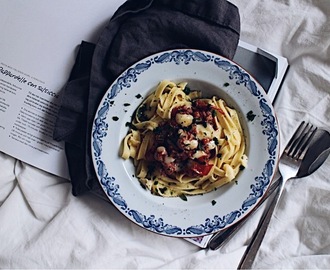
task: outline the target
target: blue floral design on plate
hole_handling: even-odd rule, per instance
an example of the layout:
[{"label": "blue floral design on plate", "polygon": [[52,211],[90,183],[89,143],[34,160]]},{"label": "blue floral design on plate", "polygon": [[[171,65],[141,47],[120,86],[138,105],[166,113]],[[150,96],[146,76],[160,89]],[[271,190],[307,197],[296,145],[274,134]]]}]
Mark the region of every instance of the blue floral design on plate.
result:
[{"label": "blue floral design on plate", "polygon": [[[95,167],[101,185],[108,197],[135,222],[144,228],[157,233],[174,236],[195,236],[209,234],[217,231],[231,224],[258,201],[262,197],[270,182],[273,174],[276,161],[276,150],[278,146],[278,132],[276,119],[262,92],[247,72],[225,58],[207,52],[187,49],[189,50],[176,50],[164,52],[148,58],[144,62],[142,61],[128,69],[115,81],[109,90],[102,104],[99,108],[94,121],[92,135],[92,148]],[[107,134],[108,125],[105,120],[108,112],[111,106],[111,102],[122,89],[126,88],[130,88],[132,84],[138,80],[139,75],[146,71],[153,65],[159,65],[172,62],[178,65],[186,65],[196,61],[201,62],[214,63],[214,65],[228,73],[228,79],[238,85],[244,85],[252,95],[258,98],[260,108],[262,112],[262,119],[260,123],[263,128],[263,135],[267,137],[268,147],[267,149],[269,157],[265,164],[262,174],[255,177],[255,182],[250,188],[250,194],[243,202],[241,208],[221,217],[216,215],[212,218],[208,218],[201,224],[192,225],[186,228],[181,228],[177,226],[166,223],[162,218],[157,218],[155,214],[147,216],[128,205],[120,193],[120,186],[116,183],[116,179],[109,174],[101,158],[102,150],[102,140]]]}]

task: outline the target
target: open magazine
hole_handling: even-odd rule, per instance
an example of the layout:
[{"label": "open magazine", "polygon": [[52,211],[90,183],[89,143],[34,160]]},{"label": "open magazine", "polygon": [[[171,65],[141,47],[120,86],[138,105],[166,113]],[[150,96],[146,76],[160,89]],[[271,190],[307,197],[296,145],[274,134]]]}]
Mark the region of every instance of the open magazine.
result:
[{"label": "open magazine", "polygon": [[[5,0],[6,9],[0,10],[0,17],[5,18],[8,27],[1,27],[0,32],[3,38],[0,43],[0,151],[31,165],[55,175],[65,178],[69,180],[69,175],[63,142],[57,142],[52,139],[53,130],[61,98],[61,89],[67,80],[75,59],[75,48],[83,40],[94,42],[98,32],[109,18],[109,11],[120,5],[124,1],[107,1],[103,0],[94,5],[91,12],[86,0],[69,6],[74,12],[74,5],[79,9],[79,13],[72,24],[72,12],[68,9],[62,9],[67,4],[63,0],[46,6],[34,4],[33,0],[28,5],[24,6],[24,12],[11,1]],[[234,60],[256,78],[265,89],[271,100],[275,98],[288,66],[288,62],[285,58],[240,41]],[[203,237],[199,239],[188,240],[204,248],[208,241],[208,237]],[[56,16],[48,16],[57,12],[67,12],[60,22]],[[102,191],[98,194],[102,197]],[[36,26],[31,29],[31,25]]]}]

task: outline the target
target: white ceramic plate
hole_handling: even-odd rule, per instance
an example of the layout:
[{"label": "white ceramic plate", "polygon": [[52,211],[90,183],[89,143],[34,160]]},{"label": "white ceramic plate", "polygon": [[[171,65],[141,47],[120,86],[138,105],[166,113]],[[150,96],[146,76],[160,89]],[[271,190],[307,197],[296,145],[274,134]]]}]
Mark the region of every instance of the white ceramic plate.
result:
[{"label": "white ceramic plate", "polygon": [[[99,181],[106,195],[122,214],[138,225],[153,232],[165,235],[179,237],[195,237],[216,232],[238,221],[248,214],[262,197],[268,187],[277,166],[279,146],[278,127],[273,108],[261,86],[243,69],[231,61],[219,55],[199,50],[180,49],[162,52],[143,59],[129,68],[117,78],[108,90],[100,104],[95,117],[91,142],[92,146],[92,155],[95,168]],[[202,196],[188,196],[187,202],[179,198],[164,198],[153,195],[141,187],[138,180],[134,175],[134,167],[131,160],[124,161],[119,155],[120,145],[128,130],[126,123],[131,121],[131,117],[134,111],[144,98],[154,90],[160,81],[165,79],[171,80],[176,82],[187,81],[191,89],[201,90],[203,97],[216,95],[224,100],[239,113],[247,143],[248,168],[240,172],[235,181]],[[248,120],[247,114],[251,111],[255,116],[253,121]]]}]

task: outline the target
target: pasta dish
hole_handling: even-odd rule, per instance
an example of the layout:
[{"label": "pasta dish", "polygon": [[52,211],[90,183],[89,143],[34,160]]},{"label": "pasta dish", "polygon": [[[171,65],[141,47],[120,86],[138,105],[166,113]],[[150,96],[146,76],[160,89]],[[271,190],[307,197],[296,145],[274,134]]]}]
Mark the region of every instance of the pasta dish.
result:
[{"label": "pasta dish", "polygon": [[167,197],[173,197],[185,195],[194,195],[206,193],[234,180],[238,173],[247,166],[247,157],[245,153],[245,140],[237,112],[227,106],[224,100],[214,96],[210,98],[201,98],[201,91],[191,91],[186,82],[177,83],[165,80],[160,82],[155,91],[143,100],[132,117],[132,122],[128,124],[130,128],[123,141],[121,157],[125,159],[132,158],[136,170],[135,174],[143,187],[149,189],[152,194]]}]

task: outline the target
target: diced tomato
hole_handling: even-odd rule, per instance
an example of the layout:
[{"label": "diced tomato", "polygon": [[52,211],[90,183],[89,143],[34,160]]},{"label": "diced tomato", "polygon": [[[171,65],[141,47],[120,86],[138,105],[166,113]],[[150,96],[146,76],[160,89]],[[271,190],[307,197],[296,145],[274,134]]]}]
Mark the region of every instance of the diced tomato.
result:
[{"label": "diced tomato", "polygon": [[194,118],[201,118],[201,115],[199,111],[194,111],[193,114]]},{"label": "diced tomato", "polygon": [[175,116],[178,112],[179,111],[179,107],[174,107],[171,112],[171,117],[174,118],[175,118]]},{"label": "diced tomato", "polygon": [[208,103],[202,100],[197,99],[195,102],[196,109],[197,108],[204,110],[207,109]]},{"label": "diced tomato", "polygon": [[203,138],[201,141],[203,145],[205,145],[211,141],[211,139],[209,138]]},{"label": "diced tomato", "polygon": [[225,114],[222,109],[217,107],[214,107],[212,108],[216,110],[223,115],[225,115]]},{"label": "diced tomato", "polygon": [[203,175],[201,176],[207,175],[210,171],[213,165],[214,164],[201,164],[193,161],[189,164],[191,165],[190,169],[199,175]]},{"label": "diced tomato", "polygon": [[206,154],[205,156],[202,156],[198,158],[197,159],[199,163],[204,163],[208,161],[209,159],[209,155]]}]

